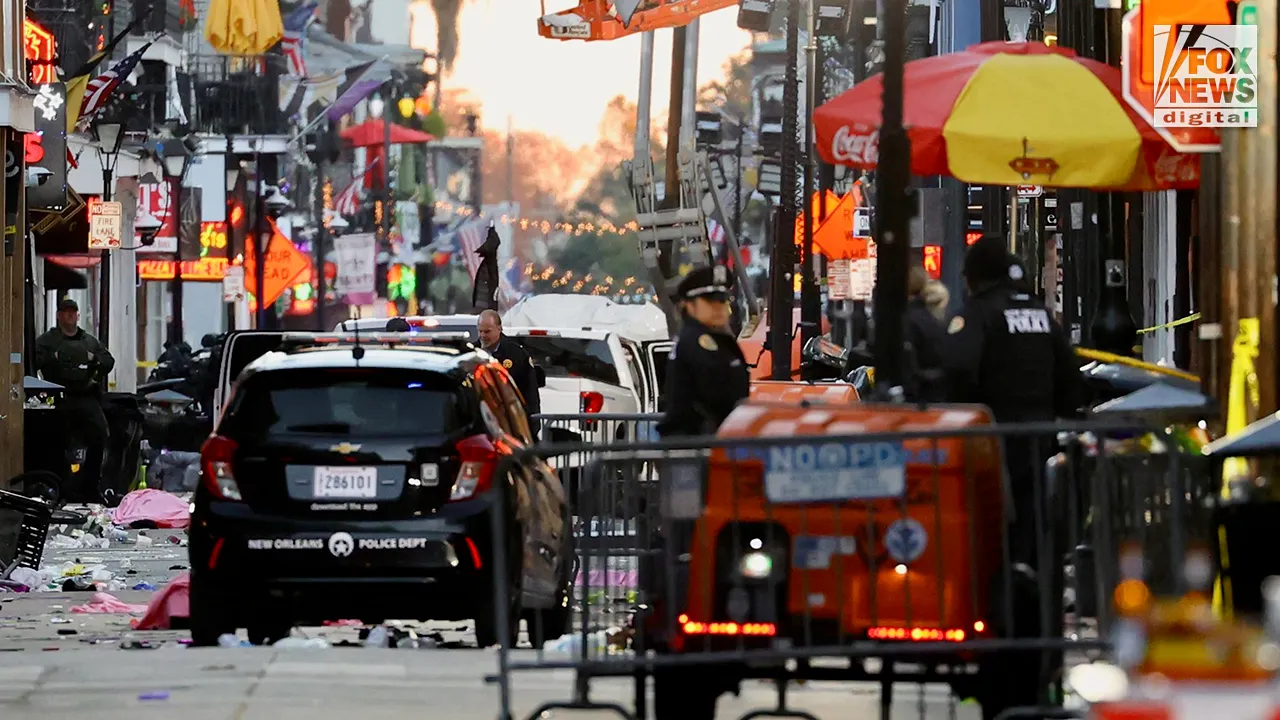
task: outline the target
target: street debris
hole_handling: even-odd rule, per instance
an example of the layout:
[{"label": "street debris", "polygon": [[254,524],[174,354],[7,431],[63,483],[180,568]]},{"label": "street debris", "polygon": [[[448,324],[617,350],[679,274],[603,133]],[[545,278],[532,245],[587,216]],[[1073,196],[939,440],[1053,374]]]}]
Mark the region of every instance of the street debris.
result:
[{"label": "street debris", "polygon": [[124,497],[113,512],[112,519],[117,526],[135,527],[142,523],[147,523],[149,527],[166,528],[185,528],[190,524],[189,502],[174,494],[160,490],[145,488],[131,492]]},{"label": "street debris", "polygon": [[138,699],[140,701],[151,701],[168,700],[170,696],[169,692],[165,691],[157,691],[153,692],[150,692],[139,694]]},{"label": "street debris", "polygon": [[172,618],[177,617],[185,618],[189,616],[190,572],[184,572],[174,578],[161,590],[153,596],[144,616],[134,627],[138,630],[162,630],[172,628]]},{"label": "street debris", "polygon": [[93,596],[93,600],[87,604],[75,606],[70,609],[72,613],[85,614],[142,614],[148,612],[148,606],[144,605],[125,603],[115,596],[104,592],[98,592]]}]

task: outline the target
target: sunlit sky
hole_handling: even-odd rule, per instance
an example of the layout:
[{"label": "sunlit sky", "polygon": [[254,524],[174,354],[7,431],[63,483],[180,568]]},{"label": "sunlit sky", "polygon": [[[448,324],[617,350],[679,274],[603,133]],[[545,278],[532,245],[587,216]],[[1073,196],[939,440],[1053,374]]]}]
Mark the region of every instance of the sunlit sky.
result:
[{"label": "sunlit sky", "polygon": [[[472,0],[464,5],[460,20],[459,58],[444,87],[468,88],[482,104],[482,126],[504,130],[509,116],[516,129],[536,130],[560,138],[572,147],[593,144],[598,136],[599,124],[608,100],[621,93],[634,101],[639,83],[639,35],[608,42],[561,41],[544,38],[536,33],[540,7],[536,0]],[[395,0],[370,0],[375,3],[374,36],[386,43],[408,43],[430,51],[436,45],[435,19],[426,0]],[[747,47],[750,35],[736,27],[736,13],[730,8],[701,17],[698,84],[722,77],[725,60]],[[671,30],[657,33],[653,90],[653,117],[664,117],[668,100]],[[546,5],[549,12],[569,8],[574,0],[554,0]],[[409,38],[411,14],[414,38]]]}]

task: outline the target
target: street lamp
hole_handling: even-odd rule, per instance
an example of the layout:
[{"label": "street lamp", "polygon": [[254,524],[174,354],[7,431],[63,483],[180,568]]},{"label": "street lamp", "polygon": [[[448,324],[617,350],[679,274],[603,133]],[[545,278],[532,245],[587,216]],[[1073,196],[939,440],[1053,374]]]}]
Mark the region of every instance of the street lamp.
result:
[{"label": "street lamp", "polygon": [[194,156],[195,144],[192,139],[163,138],[154,140],[149,145],[149,150],[161,163],[166,180],[169,184],[177,244],[174,255],[174,274],[171,282],[172,323],[170,331],[170,343],[182,343],[184,335],[184,308],[181,247],[182,209],[182,185],[187,171]]},{"label": "street lamp", "polygon": [[[102,201],[107,202],[111,200],[113,178],[124,136],[124,124],[115,122],[99,122],[94,125],[93,130],[101,160],[103,187],[101,195]],[[110,296],[111,250],[102,250],[99,271],[99,322],[98,333],[100,342],[109,345],[110,313]]]}]

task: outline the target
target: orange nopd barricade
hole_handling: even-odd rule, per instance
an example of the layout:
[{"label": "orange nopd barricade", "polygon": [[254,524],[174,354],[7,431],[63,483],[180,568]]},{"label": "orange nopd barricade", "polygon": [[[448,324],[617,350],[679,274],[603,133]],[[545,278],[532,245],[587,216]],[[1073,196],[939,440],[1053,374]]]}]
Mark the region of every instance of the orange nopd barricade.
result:
[{"label": "orange nopd barricade", "polygon": [[851,384],[842,382],[813,383],[776,381],[767,380],[751,382],[749,402],[753,404],[760,403],[783,403],[797,405],[849,405],[860,401],[859,393]]}]

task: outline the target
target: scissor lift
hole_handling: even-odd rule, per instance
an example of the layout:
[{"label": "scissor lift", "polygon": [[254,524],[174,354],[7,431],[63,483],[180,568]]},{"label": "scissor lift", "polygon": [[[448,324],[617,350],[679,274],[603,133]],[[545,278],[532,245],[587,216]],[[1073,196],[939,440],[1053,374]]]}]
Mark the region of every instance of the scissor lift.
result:
[{"label": "scissor lift", "polygon": [[737,5],[738,0],[641,0],[628,22],[624,22],[612,0],[583,0],[580,4],[569,10],[547,14],[545,0],[542,4],[543,14],[538,23],[539,34],[550,39],[595,41],[616,39],[639,33],[687,25],[698,16],[717,10]]},{"label": "scissor lift", "polygon": [[[677,328],[678,314],[668,295],[683,256],[695,267],[706,267],[713,259],[706,228],[709,214],[718,216],[725,231],[727,246],[735,257],[739,257],[737,241],[714,183],[706,154],[698,152],[693,139],[692,108],[686,108],[685,121],[691,127],[679,128],[678,187],[659,189],[648,133],[648,116],[652,89],[653,35],[643,37],[637,125],[633,160],[624,166],[636,207],[640,251],[672,332]],[[620,0],[625,8],[620,15],[616,0],[583,0],[575,8],[548,15],[544,1],[538,31],[545,37],[563,40],[610,40],[633,34],[688,25],[705,13],[737,5],[737,0],[640,0],[634,7],[631,0]],[[758,321],[759,309],[740,261],[733,264],[738,276],[737,286],[747,313],[747,327],[753,330]],[[684,76],[685,96],[690,98],[697,79],[691,74]],[[685,49],[697,57],[696,27]]]}]

